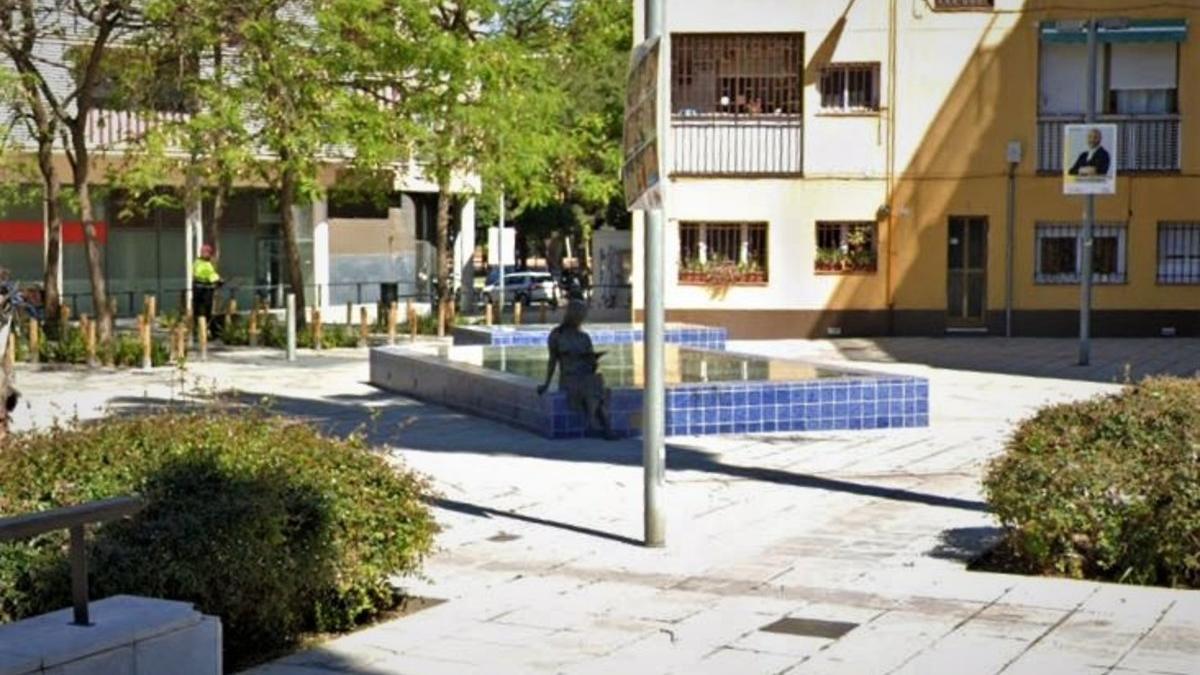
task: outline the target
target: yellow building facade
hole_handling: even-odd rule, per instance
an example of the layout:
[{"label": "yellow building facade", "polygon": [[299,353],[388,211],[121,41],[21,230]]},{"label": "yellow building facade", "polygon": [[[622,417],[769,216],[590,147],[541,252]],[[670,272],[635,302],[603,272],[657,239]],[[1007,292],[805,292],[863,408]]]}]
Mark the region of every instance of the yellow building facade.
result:
[{"label": "yellow building facade", "polygon": [[[1116,124],[1117,194],[1096,197],[1093,322],[1096,335],[1200,335],[1200,46],[1196,32],[1200,2],[1164,3],[1147,0],[1090,0],[1090,12],[1032,0],[741,0],[667,0],[666,22],[671,100],[664,155],[667,169],[667,309],[669,318],[725,326],[737,337],[822,337],[832,335],[934,335],[960,330],[1024,336],[1078,333],[1084,197],[1063,195],[1063,127],[1084,121],[1089,61],[1082,20],[1102,20],[1097,49],[1097,122]],[[635,305],[641,307],[641,218],[635,218]]]}]

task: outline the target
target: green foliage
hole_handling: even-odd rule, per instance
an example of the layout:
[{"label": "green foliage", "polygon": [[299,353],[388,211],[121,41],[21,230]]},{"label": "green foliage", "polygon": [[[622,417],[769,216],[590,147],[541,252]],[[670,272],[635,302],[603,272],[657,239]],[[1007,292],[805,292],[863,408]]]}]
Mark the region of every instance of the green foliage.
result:
[{"label": "green foliage", "polygon": [[[421,478],[396,468],[354,438],[344,441],[323,436],[312,427],[265,414],[208,409],[190,413],[170,412],[115,418],[14,437],[0,451],[0,514],[24,513],[132,493],[143,495],[148,506],[131,520],[96,527],[89,543],[93,596],[127,593],[187,601],[222,619],[228,667],[295,641],[305,631],[343,631],[395,605],[397,592],[388,581],[393,575],[414,573],[431,548],[437,528],[423,500],[429,488]],[[64,534],[55,533],[19,543],[0,545],[0,623],[56,609],[71,603]]]},{"label": "green foliage", "polygon": [[[41,362],[49,364],[87,365],[87,349],[82,331],[77,327],[72,327],[64,338],[56,339],[40,339],[38,354]],[[97,345],[97,361],[104,363],[111,363],[119,368],[132,368],[141,367],[143,351],[141,341],[135,333],[116,333],[110,341]],[[156,336],[151,342],[151,360],[154,367],[166,365],[169,360],[169,347],[167,341]],[[16,341],[15,360],[22,361],[28,360],[30,347],[27,333],[21,333]],[[46,335],[44,328],[42,335]]]},{"label": "green foliage", "polygon": [[984,483],[989,502],[1008,533],[1003,552],[1022,570],[1038,573],[1156,585],[1200,587],[1200,441],[1200,380],[1161,378],[1127,387],[1122,393],[1084,402],[1051,406],[1021,425],[1009,443],[1006,454],[990,464]]}]

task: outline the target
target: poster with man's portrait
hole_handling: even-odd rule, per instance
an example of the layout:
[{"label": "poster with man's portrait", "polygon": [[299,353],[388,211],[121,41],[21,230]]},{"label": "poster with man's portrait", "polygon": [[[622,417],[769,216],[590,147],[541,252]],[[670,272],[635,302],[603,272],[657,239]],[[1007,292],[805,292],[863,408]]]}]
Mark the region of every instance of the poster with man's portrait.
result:
[{"label": "poster with man's portrait", "polygon": [[1074,124],[1065,126],[1063,147],[1064,195],[1111,195],[1116,193],[1116,181],[1118,158],[1118,139],[1117,126],[1113,124]]}]

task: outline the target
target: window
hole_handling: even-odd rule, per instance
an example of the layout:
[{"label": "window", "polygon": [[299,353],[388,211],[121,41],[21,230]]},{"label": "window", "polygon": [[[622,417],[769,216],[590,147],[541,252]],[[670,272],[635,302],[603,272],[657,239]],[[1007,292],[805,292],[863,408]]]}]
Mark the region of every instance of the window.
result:
[{"label": "window", "polygon": [[[199,73],[199,64],[194,56],[175,55],[154,61],[137,49],[110,46],[104,52],[100,62],[99,75],[93,94],[96,108],[105,110],[130,111],[188,112],[195,103],[186,90],[186,81]],[[84,47],[73,46],[68,48],[67,55],[71,62],[74,77],[78,83],[90,51]]]},{"label": "window", "polygon": [[683,115],[784,115],[797,116],[802,113],[803,63],[803,33],[781,33],[777,34],[681,34],[672,36],[672,113]]},{"label": "window", "polygon": [[734,283],[763,283],[767,281],[768,260],[767,223],[710,223],[684,222],[679,224],[680,234],[680,256],[679,281],[683,283],[709,283],[721,279]]},{"label": "window", "polygon": [[877,266],[876,223],[869,221],[859,222],[817,222],[817,249],[815,267],[817,272],[831,273],[874,272]]},{"label": "window", "polygon": [[879,110],[879,77],[880,67],[878,63],[864,64],[832,64],[822,69],[820,88],[822,110],[829,112],[859,112]]},{"label": "window", "polygon": [[1192,223],[1160,223],[1158,227],[1158,263],[1157,280],[1159,284],[1200,284],[1200,222]]},{"label": "window", "polygon": [[[1079,282],[1082,253],[1082,226],[1078,224],[1054,224],[1037,224],[1036,231],[1037,240],[1035,281],[1040,284],[1074,284]],[[1126,229],[1124,224],[1096,224],[1093,233],[1093,282],[1100,284],[1118,284],[1126,282]]]},{"label": "window", "polygon": [[[1175,42],[1102,43],[1098,65],[1097,104],[1103,114],[1126,115],[1169,115],[1178,113],[1178,48]],[[1043,42],[1041,46],[1039,109],[1042,115],[1081,115],[1086,111],[1087,45],[1073,43]]]}]

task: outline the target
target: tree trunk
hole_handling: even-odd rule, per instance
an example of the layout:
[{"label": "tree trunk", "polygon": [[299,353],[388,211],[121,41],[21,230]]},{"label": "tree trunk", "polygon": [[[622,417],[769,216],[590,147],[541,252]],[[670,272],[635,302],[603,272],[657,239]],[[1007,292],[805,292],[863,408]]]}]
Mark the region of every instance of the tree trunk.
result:
[{"label": "tree trunk", "polygon": [[72,142],[75,151],[74,174],[74,190],[79,203],[80,215],[83,227],[88,270],[92,291],[93,309],[97,323],[98,341],[103,344],[109,341],[113,335],[113,317],[109,305],[102,252],[98,240],[94,212],[89,186],[90,161],[86,144],[84,124],[85,116],[80,116],[71,128]]},{"label": "tree trunk", "polygon": [[212,262],[219,269],[221,246],[220,231],[232,190],[232,181],[224,176],[220,181],[214,197],[213,211],[206,239],[212,247]]},{"label": "tree trunk", "polygon": [[[297,326],[305,326],[305,293],[302,264],[298,245],[297,226],[293,207],[296,201],[297,180],[294,170],[286,167],[282,173],[280,184],[280,203],[282,214],[285,253],[290,287],[296,298]],[[281,161],[286,161],[286,157],[281,157]]]},{"label": "tree trunk", "polygon": [[439,306],[444,306],[453,296],[450,286],[453,261],[449,248],[450,208],[451,196],[448,178],[439,179],[436,229],[437,235],[437,280],[438,296],[437,301]]},{"label": "tree trunk", "polygon": [[[0,447],[3,447],[8,428],[8,414],[7,405],[9,396],[11,377],[12,376],[7,367],[8,359],[6,355],[10,330],[14,313],[11,300],[6,293],[0,290]],[[6,280],[8,274],[0,267],[0,281]]]},{"label": "tree trunk", "polygon": [[58,280],[61,263],[60,249],[62,238],[62,216],[60,206],[60,180],[53,159],[52,141],[48,143],[39,143],[38,158],[39,169],[43,182],[43,197],[45,205],[46,229],[46,255],[44,263],[43,294],[43,304],[47,326],[57,326],[61,299],[61,291]]}]

